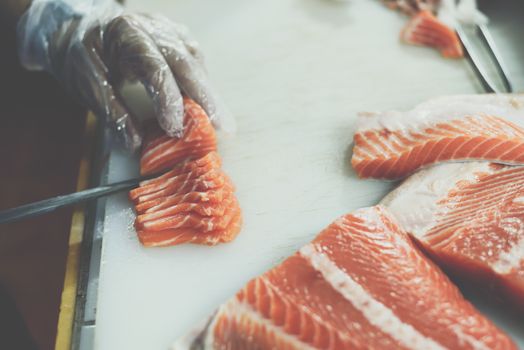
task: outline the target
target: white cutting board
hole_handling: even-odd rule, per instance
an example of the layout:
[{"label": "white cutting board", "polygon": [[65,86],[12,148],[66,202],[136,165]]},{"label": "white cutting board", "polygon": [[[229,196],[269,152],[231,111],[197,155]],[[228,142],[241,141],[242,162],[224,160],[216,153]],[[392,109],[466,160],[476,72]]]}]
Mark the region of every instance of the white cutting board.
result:
[{"label": "white cutting board", "polygon": [[[406,18],[385,9],[377,0],[355,0],[345,3],[316,0],[224,0],[150,1],[128,0],[128,7],[141,11],[158,12],[187,24],[203,48],[209,73],[237,120],[239,133],[234,137],[220,136],[219,149],[226,171],[236,184],[245,222],[242,232],[234,242],[216,247],[186,245],[149,250],[140,246],[132,228],[133,214],[124,194],[110,198],[107,205],[99,289],[95,343],[97,349],[164,349],[212,311],[251,278],[267,270],[310,240],[322,229],[339,216],[357,208],[376,204],[391,187],[391,183],[357,180],[349,165],[349,153],[355,117],[358,111],[408,108],[426,99],[445,94],[481,92],[465,60],[444,60],[433,50],[401,45],[397,38]],[[129,160],[116,151],[110,161],[110,182],[136,176],[136,160]],[[513,323],[515,329],[524,326]]]}]

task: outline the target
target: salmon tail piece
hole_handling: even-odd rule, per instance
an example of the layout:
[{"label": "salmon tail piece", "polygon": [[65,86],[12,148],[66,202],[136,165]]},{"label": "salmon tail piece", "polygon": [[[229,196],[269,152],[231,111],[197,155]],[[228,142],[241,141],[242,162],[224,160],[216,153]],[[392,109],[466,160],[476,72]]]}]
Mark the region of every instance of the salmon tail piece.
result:
[{"label": "salmon tail piece", "polygon": [[410,44],[432,47],[438,49],[445,58],[460,58],[464,57],[463,47],[457,34],[454,30],[442,22],[429,11],[424,10],[419,12],[412,17],[401,32],[401,40]]},{"label": "salmon tail piece", "polygon": [[516,346],[511,339],[465,300],[456,286],[424,255],[416,248],[408,236],[384,207],[377,206],[358,210],[341,217],[325,229],[311,242],[276,267],[247,283],[239,292],[220,307],[203,326],[175,344],[173,349],[245,350],[294,349],[412,349],[416,350],[471,349],[517,350]]}]

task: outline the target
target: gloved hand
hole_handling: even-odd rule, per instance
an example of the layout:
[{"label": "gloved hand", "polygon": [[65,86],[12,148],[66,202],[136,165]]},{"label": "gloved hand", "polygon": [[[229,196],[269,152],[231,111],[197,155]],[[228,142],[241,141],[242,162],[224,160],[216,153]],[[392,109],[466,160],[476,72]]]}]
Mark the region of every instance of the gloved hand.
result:
[{"label": "gloved hand", "polygon": [[28,69],[49,71],[63,84],[65,88],[76,96],[99,117],[108,122],[129,150],[135,151],[141,144],[140,129],[118,92],[119,85],[125,80],[141,82],[152,99],[159,124],[171,136],[179,136],[183,129],[183,108],[182,93],[186,94],[202,106],[216,127],[221,127],[229,131],[234,128],[230,115],[218,98],[209,82],[198,45],[189,35],[186,28],[163,17],[138,14],[125,14],[122,7],[113,0],[35,0],[18,23],[18,46],[21,63]]}]

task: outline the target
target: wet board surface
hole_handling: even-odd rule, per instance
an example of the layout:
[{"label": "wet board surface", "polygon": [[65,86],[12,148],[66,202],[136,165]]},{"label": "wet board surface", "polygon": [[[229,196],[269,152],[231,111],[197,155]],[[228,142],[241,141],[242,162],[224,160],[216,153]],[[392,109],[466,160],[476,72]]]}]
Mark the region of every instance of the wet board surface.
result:
[{"label": "wet board surface", "polygon": [[[228,0],[146,1],[130,0],[127,5],[131,9],[150,12],[158,12],[188,25],[204,50],[209,73],[237,120],[238,130],[236,136],[219,135],[219,149],[225,169],[237,186],[237,193],[244,215],[244,229],[233,243],[212,247],[188,245],[147,250],[139,244],[132,226],[134,215],[125,194],[111,197],[107,202],[105,222],[99,228],[104,236],[98,298],[95,343],[97,349],[165,349],[244,285],[249,279],[269,269],[311,239],[337,217],[355,209],[376,204],[395,183],[358,180],[349,165],[352,135],[357,112],[366,110],[407,109],[422,101],[439,95],[482,92],[466,60],[444,60],[434,50],[402,45],[397,38],[406,18],[385,9],[377,0],[355,0],[345,3],[316,0]],[[477,305],[524,345],[524,323],[477,300]],[[110,158],[109,182],[125,179],[137,174],[137,161],[115,151]],[[523,47],[515,50],[510,39],[499,44],[506,57],[518,87],[524,87]],[[511,39],[512,25],[523,19],[517,18],[494,28],[495,34]],[[497,12],[493,18],[506,18]]]}]

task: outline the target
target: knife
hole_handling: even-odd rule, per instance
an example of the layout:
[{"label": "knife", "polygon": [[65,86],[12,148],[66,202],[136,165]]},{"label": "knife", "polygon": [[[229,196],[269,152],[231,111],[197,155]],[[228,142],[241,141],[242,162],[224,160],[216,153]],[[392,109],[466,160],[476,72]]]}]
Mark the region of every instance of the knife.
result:
[{"label": "knife", "polygon": [[[509,93],[513,92],[513,87],[506,66],[503,61],[502,56],[496,46],[493,38],[487,26],[488,25],[472,25],[468,26],[462,25],[458,25],[456,29],[459,38],[462,43],[466,53],[475,73],[479,79],[486,92],[491,93]],[[492,77],[498,77],[503,86],[498,87],[491,78],[490,69],[486,65],[489,61],[486,59],[490,59],[494,69],[492,72],[498,74]],[[473,42],[474,37],[483,48],[482,50],[477,49]],[[488,55],[482,55],[482,51]]]},{"label": "knife", "polygon": [[153,174],[127,180],[120,182],[105,185],[77,192],[59,196],[12,208],[6,210],[0,211],[0,224],[16,221],[44,214],[63,207],[110,195],[137,187],[141,181],[151,179],[161,174]]}]

